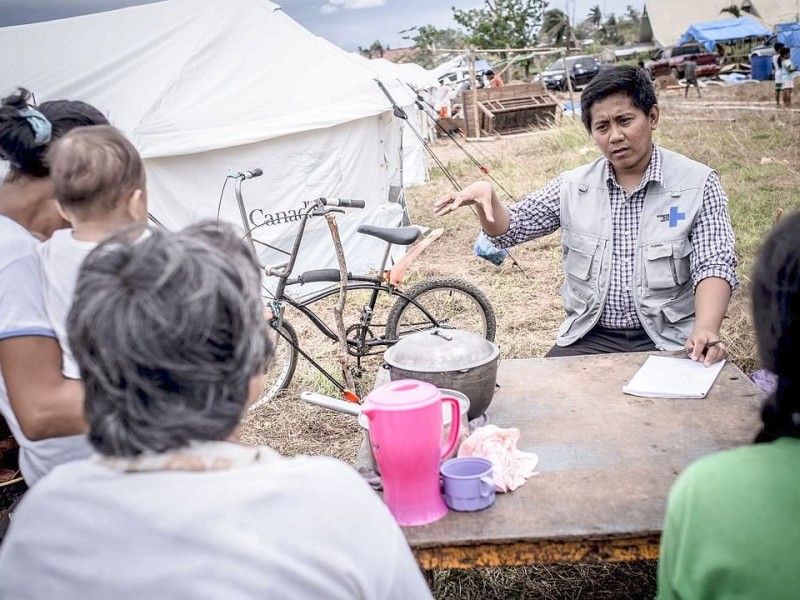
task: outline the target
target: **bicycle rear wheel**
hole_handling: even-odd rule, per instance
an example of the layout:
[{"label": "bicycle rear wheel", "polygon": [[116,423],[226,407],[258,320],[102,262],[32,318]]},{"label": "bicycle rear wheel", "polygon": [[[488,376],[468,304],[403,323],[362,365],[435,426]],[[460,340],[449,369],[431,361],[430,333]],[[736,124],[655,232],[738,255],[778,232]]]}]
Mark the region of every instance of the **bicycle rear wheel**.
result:
[{"label": "bicycle rear wheel", "polygon": [[496,318],[490,302],[481,290],[469,282],[455,278],[431,278],[419,282],[405,292],[406,296],[415,300],[432,316],[436,323],[410,301],[402,297],[398,298],[387,317],[386,338],[393,341],[411,333],[433,329],[437,323],[440,328],[446,328],[470,331],[481,335],[490,341],[494,340],[496,332]]},{"label": "bicycle rear wheel", "polygon": [[298,341],[297,335],[292,325],[287,320],[282,320],[280,328],[276,329],[274,325],[270,324],[268,331],[273,344],[273,353],[266,361],[264,367],[264,373],[261,396],[250,407],[250,411],[271,400],[287,387],[291,381],[296,368],[298,357],[297,345]]}]

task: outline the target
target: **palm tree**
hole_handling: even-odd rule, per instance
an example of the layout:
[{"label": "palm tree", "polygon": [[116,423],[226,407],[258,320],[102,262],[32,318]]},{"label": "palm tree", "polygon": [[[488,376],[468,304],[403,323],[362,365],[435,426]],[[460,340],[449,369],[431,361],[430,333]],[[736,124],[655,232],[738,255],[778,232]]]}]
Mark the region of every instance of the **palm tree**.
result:
[{"label": "palm tree", "polygon": [[568,45],[564,42],[568,42],[570,37],[570,27],[567,15],[561,9],[551,9],[544,13],[541,30],[551,39],[553,46]]},{"label": "palm tree", "polygon": [[602,12],[599,5],[594,5],[590,10],[587,17],[587,21],[592,25],[595,30],[598,29],[602,22]]},{"label": "palm tree", "polygon": [[726,12],[731,14],[738,19],[741,15],[741,11],[739,7],[738,7],[734,4],[733,4],[728,7],[721,9],[720,14]]}]

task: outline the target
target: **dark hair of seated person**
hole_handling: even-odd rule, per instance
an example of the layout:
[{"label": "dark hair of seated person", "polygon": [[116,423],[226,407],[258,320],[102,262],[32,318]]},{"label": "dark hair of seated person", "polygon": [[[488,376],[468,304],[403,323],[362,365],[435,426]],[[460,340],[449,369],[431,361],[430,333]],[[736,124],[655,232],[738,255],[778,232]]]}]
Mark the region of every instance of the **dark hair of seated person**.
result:
[{"label": "dark hair of seated person", "polygon": [[[51,140],[56,140],[75,127],[109,124],[104,115],[94,107],[82,101],[70,100],[47,101],[37,106],[32,105],[32,93],[21,87],[17,92],[0,100],[0,157],[10,162],[9,179],[24,176],[35,178],[47,177],[50,171],[45,157]],[[46,141],[36,141],[36,134],[24,112],[27,109],[35,109],[50,123],[51,132]]]},{"label": "dark hair of seated person", "polygon": [[770,442],[782,437],[800,438],[800,372],[797,361],[800,351],[800,212],[796,212],[782,219],[767,238],[759,252],[752,274],[752,304],[759,354],[763,367],[773,372],[777,377],[777,386],[775,392],[767,398],[762,408],[763,427],[755,439],[757,443]]}]

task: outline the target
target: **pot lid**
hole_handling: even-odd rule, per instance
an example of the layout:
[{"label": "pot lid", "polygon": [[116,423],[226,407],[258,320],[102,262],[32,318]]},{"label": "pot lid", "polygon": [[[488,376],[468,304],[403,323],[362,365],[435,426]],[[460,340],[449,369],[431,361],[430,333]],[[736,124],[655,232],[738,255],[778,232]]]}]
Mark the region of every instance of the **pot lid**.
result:
[{"label": "pot lid", "polygon": [[385,352],[384,359],[389,366],[404,370],[422,372],[442,372],[464,370],[478,367],[489,363],[499,357],[499,347],[476,333],[453,329],[437,329],[430,331],[419,332],[404,337]]}]

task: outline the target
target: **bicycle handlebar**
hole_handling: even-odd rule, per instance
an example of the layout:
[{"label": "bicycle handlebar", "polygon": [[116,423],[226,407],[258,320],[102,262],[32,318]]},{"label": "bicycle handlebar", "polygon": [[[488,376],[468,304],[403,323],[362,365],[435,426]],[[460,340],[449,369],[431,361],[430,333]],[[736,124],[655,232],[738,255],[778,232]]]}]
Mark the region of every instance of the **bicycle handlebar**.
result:
[{"label": "bicycle handlebar", "polygon": [[258,177],[263,175],[263,169],[257,168],[250,171],[246,171],[240,172],[237,176],[243,179],[250,179]]},{"label": "bicycle handlebar", "polygon": [[327,206],[332,206],[346,208],[354,208],[361,209],[365,208],[365,201],[361,200],[338,198],[318,198],[317,201],[321,204]]}]

